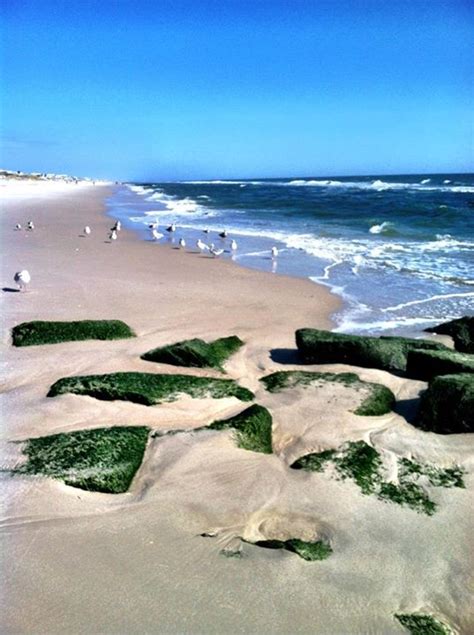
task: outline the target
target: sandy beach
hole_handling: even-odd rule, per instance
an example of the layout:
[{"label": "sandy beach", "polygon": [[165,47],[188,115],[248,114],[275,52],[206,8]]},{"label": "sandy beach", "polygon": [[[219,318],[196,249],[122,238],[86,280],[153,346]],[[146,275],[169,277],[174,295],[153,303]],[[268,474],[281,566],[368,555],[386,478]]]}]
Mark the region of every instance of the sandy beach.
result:
[{"label": "sandy beach", "polygon": [[[474,435],[437,435],[416,430],[402,415],[427,384],[397,377],[381,370],[357,369],[342,365],[304,366],[304,370],[355,371],[362,380],[385,384],[406,407],[376,418],[354,415],[352,396],[336,385],[269,393],[258,380],[273,371],[301,369],[295,356],[294,330],[304,327],[331,329],[331,316],[341,302],[325,288],[305,280],[251,270],[200,254],[142,240],[124,229],[114,243],[107,239],[113,220],[105,214],[111,186],[90,186],[48,196],[10,197],[1,210],[2,262],[2,510],[0,532],[2,560],[1,629],[3,633],[240,633],[394,634],[406,632],[394,618],[394,613],[430,613],[449,623],[457,634],[474,633],[474,616],[471,606],[473,557],[472,542]],[[87,492],[44,477],[11,476],[7,471],[22,461],[20,441],[49,434],[116,425],[147,425],[155,431],[194,429],[237,413],[246,407],[236,399],[183,399],[151,407],[123,401],[100,401],[91,397],[68,394],[47,399],[48,388],[61,377],[121,371],[173,373],[176,367],[142,361],[139,355],[155,347],[194,337],[210,340],[236,334],[246,343],[225,366],[227,376],[255,393],[255,401],[269,409],[273,417],[273,454],[265,455],[236,448],[230,432],[204,431],[152,437],[129,492],[115,495]],[[437,489],[434,495],[439,510],[432,517],[362,494],[353,482],[288,468],[298,457],[363,439],[379,450],[387,464],[403,456],[444,466],[459,465],[465,470],[465,489]],[[20,348],[11,347],[11,327],[28,320],[81,320],[85,319],[119,319],[129,324],[138,337],[129,340],[76,342]],[[293,539],[323,538],[330,541],[334,553],[322,562],[307,562],[286,551],[265,549],[243,542],[241,558],[224,558],[219,551],[240,545],[240,540]],[[26,293],[14,292],[13,273],[27,268],[33,278]],[[218,371],[180,368],[178,373],[221,377]],[[25,226],[29,219],[35,223],[35,231],[14,231],[16,222]],[[81,234],[86,224],[93,230],[88,238]]]}]

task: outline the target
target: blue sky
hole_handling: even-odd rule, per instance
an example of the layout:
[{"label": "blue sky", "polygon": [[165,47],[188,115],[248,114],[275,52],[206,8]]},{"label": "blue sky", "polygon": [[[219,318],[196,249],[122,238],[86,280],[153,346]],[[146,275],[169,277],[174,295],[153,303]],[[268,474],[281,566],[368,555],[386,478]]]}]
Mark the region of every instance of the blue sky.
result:
[{"label": "blue sky", "polygon": [[128,0],[33,1],[9,0],[3,7],[1,132],[2,142],[0,165],[11,169],[50,171],[128,180],[372,174],[473,171],[473,70],[474,12],[471,0],[314,0],[194,1]]}]

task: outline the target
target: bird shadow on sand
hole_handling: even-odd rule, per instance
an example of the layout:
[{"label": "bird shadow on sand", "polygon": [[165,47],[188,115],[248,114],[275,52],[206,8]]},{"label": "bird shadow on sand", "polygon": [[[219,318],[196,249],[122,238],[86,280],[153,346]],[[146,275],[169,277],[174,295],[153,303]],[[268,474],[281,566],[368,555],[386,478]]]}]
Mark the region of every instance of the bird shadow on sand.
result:
[{"label": "bird shadow on sand", "polygon": [[301,358],[297,349],[283,348],[276,348],[270,350],[270,356],[271,360],[277,363],[282,364],[294,365],[295,364],[304,365],[305,363]]},{"label": "bird shadow on sand", "polygon": [[16,288],[8,287],[3,287],[2,290],[3,292],[18,293],[20,292],[20,290]]}]

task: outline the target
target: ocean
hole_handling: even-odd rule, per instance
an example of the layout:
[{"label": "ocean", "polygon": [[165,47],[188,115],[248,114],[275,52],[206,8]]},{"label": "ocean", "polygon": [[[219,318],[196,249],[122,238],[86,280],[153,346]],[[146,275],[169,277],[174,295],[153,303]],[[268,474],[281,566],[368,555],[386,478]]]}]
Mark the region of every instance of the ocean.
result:
[{"label": "ocean", "polygon": [[[337,331],[350,333],[419,335],[425,327],[461,316],[474,314],[474,174],[436,174],[321,178],[317,177],[222,181],[218,180],[130,184],[118,190],[109,201],[109,213],[137,231],[145,239],[151,240],[149,224],[156,221],[164,236],[158,243],[176,243],[183,236],[189,250],[194,250],[198,238],[225,250],[221,257],[231,258],[240,265],[280,274],[303,277],[327,286],[344,300],[342,309],[334,316]],[[163,229],[174,221],[178,230],[171,236]],[[280,251],[274,260],[269,253],[273,245]],[[239,247],[232,254],[229,241],[233,238]],[[229,237],[224,240],[217,235],[225,229]]]}]

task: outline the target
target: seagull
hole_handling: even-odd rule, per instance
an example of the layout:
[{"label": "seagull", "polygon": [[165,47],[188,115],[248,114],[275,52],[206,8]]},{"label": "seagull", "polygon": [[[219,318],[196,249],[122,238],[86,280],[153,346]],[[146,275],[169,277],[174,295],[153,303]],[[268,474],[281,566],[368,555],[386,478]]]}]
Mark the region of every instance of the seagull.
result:
[{"label": "seagull", "polygon": [[224,249],[216,249],[213,244],[210,248],[209,250],[213,257],[219,257],[223,252],[224,254]]},{"label": "seagull", "polygon": [[118,220],[117,220],[113,229],[115,229],[117,231],[121,231],[121,222]]},{"label": "seagull", "polygon": [[27,286],[31,280],[31,276],[27,270],[22,270],[22,271],[15,273],[14,278],[15,283],[18,285],[20,291],[26,291]]},{"label": "seagull", "polygon": [[206,228],[202,231],[204,232],[202,233],[209,234],[209,229],[207,228]]},{"label": "seagull", "polygon": [[219,232],[219,237],[223,238],[224,240],[228,235],[227,230],[224,229],[220,234]]},{"label": "seagull", "polygon": [[177,224],[173,223],[168,227],[167,226],[166,231],[171,232],[175,232],[176,230],[176,225]]},{"label": "seagull", "polygon": [[27,229],[30,230],[34,230],[34,225],[32,221],[29,221],[27,225]]},{"label": "seagull", "polygon": [[158,227],[158,223],[157,222],[153,222],[148,225],[149,229],[152,230]]},{"label": "seagull", "polygon": [[186,243],[184,238],[180,238],[179,243],[179,248],[184,248],[186,247]]},{"label": "seagull", "polygon": [[196,243],[196,247],[198,248],[200,252],[209,250],[209,246],[200,239],[198,239]]},{"label": "seagull", "polygon": [[277,247],[275,246],[273,246],[271,250],[271,254],[272,258],[274,258],[278,257],[279,251]]},{"label": "seagull", "polygon": [[113,241],[117,240],[117,234],[115,230],[112,230],[110,235],[109,238],[112,242]]},{"label": "seagull", "polygon": [[22,227],[20,223],[17,223],[15,226],[15,230],[17,230],[17,231],[22,229]]},{"label": "seagull", "polygon": [[91,228],[89,226],[85,226],[83,232],[86,236],[87,236],[91,234]]},{"label": "seagull", "polygon": [[232,239],[230,247],[232,251],[236,251],[238,247],[237,243],[234,239],[233,241]]},{"label": "seagull", "polygon": [[151,233],[154,240],[158,240],[163,237],[163,233],[162,235],[156,228],[153,228]]}]

